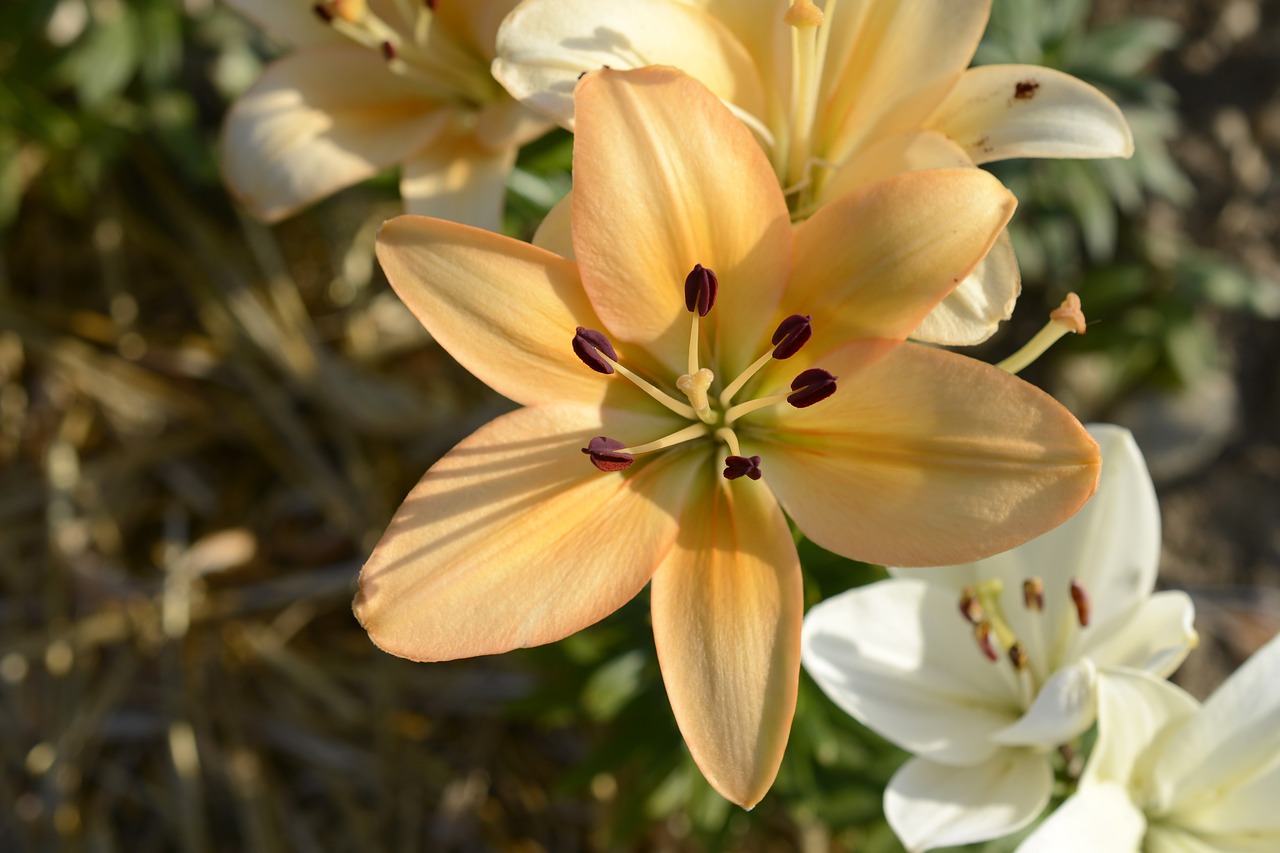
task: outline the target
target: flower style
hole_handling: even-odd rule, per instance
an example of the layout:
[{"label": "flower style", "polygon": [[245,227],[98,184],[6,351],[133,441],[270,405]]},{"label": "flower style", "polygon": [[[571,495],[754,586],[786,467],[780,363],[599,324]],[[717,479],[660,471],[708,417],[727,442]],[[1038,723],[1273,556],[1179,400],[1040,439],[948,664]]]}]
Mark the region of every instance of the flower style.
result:
[{"label": "flower style", "polygon": [[513,101],[489,75],[497,26],[517,0],[268,0],[226,0],[277,39],[297,49],[268,67],[259,81],[231,107],[224,126],[221,147],[223,171],[230,190],[256,217],[273,223],[322,198],[398,163],[401,167],[400,190],[409,212],[443,217],[494,230],[500,229],[505,182],[520,145],[543,133],[550,125]]},{"label": "flower style", "polygon": [[896,577],[836,596],[814,607],[806,619],[802,649],[805,667],[831,699],[866,725],[915,755],[891,780],[885,795],[885,815],[910,851],[1001,837],[1030,823],[1048,803],[1053,782],[1051,751],[1075,739],[1093,724],[1099,668],[1125,666],[1167,677],[1196,643],[1190,598],[1178,591],[1152,593],[1160,554],[1159,514],[1152,482],[1131,434],[1118,427],[1097,424],[1089,429],[1102,446],[1103,466],[1099,490],[1078,514],[1056,529],[1009,552],[971,564],[916,572],[895,570]]},{"label": "flower style", "polygon": [[1120,670],[1104,673],[1099,680],[1098,737],[1077,791],[1022,843],[1017,853],[1073,853],[1084,850],[1108,853],[1270,853],[1280,849],[1280,656],[1280,637],[1273,638],[1221,686],[1202,707],[1180,688],[1139,671]]},{"label": "flower style", "polygon": [[607,616],[651,582],[651,610],[659,663],[678,724],[703,774],[727,798],[748,808],[761,798],[776,774],[795,707],[803,601],[798,555],[782,507],[805,534],[828,549],[867,560],[924,565],[968,559],[1019,543],[1063,521],[1093,492],[1099,467],[1096,445],[1080,425],[1047,394],[988,364],[904,341],[905,334],[979,259],[1011,215],[1014,200],[994,179],[973,168],[903,175],[848,196],[794,229],[772,171],[747,130],[700,84],[672,68],[589,74],[579,86],[572,217],[576,263],[537,247],[444,221],[402,216],[383,226],[377,253],[393,287],[441,346],[491,388],[525,406],[481,428],[434,465],[407,498],[362,571],[355,612],[379,647],[406,658],[441,661],[556,641]]},{"label": "flower style", "polygon": [[[1076,78],[1041,66],[997,65],[967,69],[986,24],[991,0],[762,0],[524,0],[499,29],[493,75],[523,103],[571,127],[575,78],[585,70],[664,64],[678,67],[702,81],[757,132],[797,219],[877,178],[916,169],[967,166],[1016,157],[1094,158],[1132,155],[1132,137],[1120,110],[1103,94]],[[1002,236],[981,266],[911,333],[915,339],[953,345],[984,341],[1010,313],[1021,285],[1010,241]]]}]

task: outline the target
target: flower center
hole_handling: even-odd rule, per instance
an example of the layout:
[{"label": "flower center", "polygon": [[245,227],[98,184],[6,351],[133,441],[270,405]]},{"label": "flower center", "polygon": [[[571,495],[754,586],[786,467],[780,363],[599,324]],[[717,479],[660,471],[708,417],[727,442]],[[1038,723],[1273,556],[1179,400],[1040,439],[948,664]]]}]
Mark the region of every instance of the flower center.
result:
[{"label": "flower center", "polygon": [[442,100],[484,104],[495,100],[500,92],[483,59],[474,55],[436,25],[434,0],[401,0],[396,5],[396,14],[401,18],[402,26],[396,26],[386,21],[369,8],[366,0],[321,0],[312,7],[316,16],[345,37],[381,54],[392,71],[417,82],[428,96]]},{"label": "flower center", "polygon": [[746,415],[761,409],[786,404],[800,409],[818,403],[835,393],[837,377],[819,368],[810,368],[799,373],[791,383],[789,391],[781,391],[734,404],[734,398],[759,371],[773,360],[784,360],[796,354],[812,336],[811,316],[791,315],[778,325],[765,352],[739,375],[714,394],[717,377],[713,371],[699,364],[699,321],[713,309],[720,284],[714,272],[698,263],[685,279],[685,304],[691,315],[688,372],[674,379],[674,386],[686,400],[681,400],[624,366],[610,340],[600,331],[578,327],[572,342],[573,351],[586,366],[604,375],[621,375],[671,411],[693,423],[668,435],[642,444],[628,445],[612,437],[596,436],[583,450],[599,470],[610,472],[623,470],[633,464],[636,456],[709,437],[723,444],[723,476],[730,480],[745,477],[756,481],[762,476],[759,456],[743,456],[735,424]]},{"label": "flower center", "polygon": [[[1006,659],[1024,707],[1029,707],[1041,687],[1032,665],[1033,661],[1026,645],[1016,634],[1002,607],[1003,582],[996,577],[963,589],[958,605],[960,613],[973,627],[973,634],[979,650],[992,664],[999,664],[1002,656]],[[1043,581],[1037,576],[1023,581],[1021,600],[1024,610],[1034,614],[1042,614],[1045,608],[1045,593]],[[1076,623],[1080,629],[1087,627],[1090,621],[1090,599],[1082,584],[1072,578],[1067,591],[1076,612]],[[1048,665],[1056,665],[1055,661],[1042,661],[1044,675],[1049,675]]]}]

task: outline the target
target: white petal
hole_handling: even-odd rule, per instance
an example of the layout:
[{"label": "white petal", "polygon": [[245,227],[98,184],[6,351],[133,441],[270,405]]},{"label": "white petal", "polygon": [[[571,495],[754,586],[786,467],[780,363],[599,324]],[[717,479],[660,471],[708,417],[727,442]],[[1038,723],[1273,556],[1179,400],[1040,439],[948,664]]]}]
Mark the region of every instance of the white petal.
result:
[{"label": "white petal", "polygon": [[1021,289],[1020,271],[1011,238],[1006,230],[999,237],[988,253],[961,283],[930,312],[910,335],[915,340],[948,346],[965,346],[978,344],[990,338],[1001,322],[1010,318]]},{"label": "white petal", "polygon": [[971,628],[958,612],[957,596],[919,580],[895,579],[872,584],[830,598],[813,607],[805,619],[802,637],[802,662],[812,677],[840,707],[883,736],[915,754],[948,764],[971,765],[986,760],[997,748],[989,737],[1015,720],[1018,710],[1011,686],[1000,675],[1006,663],[994,664],[984,658],[971,635]]},{"label": "white petal", "polygon": [[997,742],[1011,746],[1036,746],[1048,749],[1067,742],[1086,731],[1093,723],[1096,711],[1095,694],[1097,672],[1092,662],[1086,659],[1068,667],[1057,670],[1041,688],[1030,709],[1013,725],[993,737]]},{"label": "white petal", "polygon": [[1098,702],[1098,735],[1082,780],[1088,783],[1112,782],[1129,787],[1132,799],[1145,805],[1150,802],[1150,783],[1160,784],[1166,780],[1149,775],[1150,766],[1156,758],[1155,745],[1165,739],[1171,727],[1180,726],[1195,716],[1198,706],[1195,700],[1179,688],[1144,672],[1133,670],[1108,669],[1099,671],[1097,688]]},{"label": "white petal", "polygon": [[517,149],[514,145],[493,151],[479,144],[470,136],[443,136],[403,163],[400,188],[407,212],[451,220],[501,233],[506,179],[515,161]]},{"label": "white petal", "polygon": [[1106,95],[1075,77],[1041,66],[991,65],[968,69],[928,122],[928,126],[943,132],[963,146],[977,164],[1018,157],[1079,158],[1130,157],[1133,150],[1132,135],[1121,111]]},{"label": "white petal", "polygon": [[1053,774],[1049,757],[1026,750],[1005,749],[980,765],[959,768],[945,766],[920,759],[912,759],[893,776],[885,790],[884,807],[888,822],[908,850],[917,851],[969,843],[1000,837],[1021,829],[1037,817],[1048,803],[1053,783]]},{"label": "white petal", "polygon": [[1019,853],[1139,853],[1146,827],[1146,818],[1135,806],[1122,786],[1110,783],[1081,786],[1078,793],[1068,799],[1016,849]]},{"label": "white petal", "polygon": [[224,174],[231,192],[259,218],[274,222],[327,195],[365,179],[419,151],[441,132],[450,115],[424,96],[411,80],[390,72],[381,57],[359,46],[337,45],[300,50],[271,65],[256,84],[229,111],[223,131],[221,149]]},{"label": "white petal", "polygon": [[624,3],[604,3],[599,0],[527,0],[505,19],[497,35],[497,55],[492,67],[493,76],[518,100],[567,127],[572,127],[574,89],[581,73],[607,67],[619,70],[656,65],[676,66],[708,87],[721,99],[756,117],[763,114],[763,84],[750,56],[730,31],[711,15],[676,0],[628,0]]},{"label": "white petal", "polygon": [[1196,825],[1220,831],[1237,831],[1247,828],[1280,832],[1280,801],[1265,794],[1280,791],[1280,684],[1280,637],[1275,638],[1256,653],[1215,692],[1198,715],[1179,731],[1177,740],[1169,743],[1154,771],[1168,784],[1168,808],[1170,812],[1196,811]]},{"label": "white petal", "polygon": [[1089,635],[1083,653],[1100,666],[1115,666],[1144,670],[1158,677],[1169,677],[1198,643],[1198,635],[1194,628],[1194,606],[1189,596],[1182,591],[1161,591],[1136,607],[1131,613],[1119,615],[1098,626],[1097,632]]}]

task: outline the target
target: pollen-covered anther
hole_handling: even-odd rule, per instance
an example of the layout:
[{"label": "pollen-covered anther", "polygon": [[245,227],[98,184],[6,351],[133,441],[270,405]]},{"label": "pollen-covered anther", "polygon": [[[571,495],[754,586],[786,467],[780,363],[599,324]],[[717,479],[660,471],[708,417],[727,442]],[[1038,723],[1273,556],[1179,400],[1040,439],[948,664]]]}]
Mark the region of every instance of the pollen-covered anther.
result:
[{"label": "pollen-covered anther", "polygon": [[685,300],[687,311],[696,312],[700,317],[704,317],[713,309],[718,293],[718,278],[713,271],[700,265],[696,264],[685,280]]},{"label": "pollen-covered anther", "polygon": [[757,455],[746,457],[735,455],[728,455],[725,460],[724,478],[730,480],[738,479],[744,476],[752,480],[759,480],[762,475],[760,467],[761,457]]},{"label": "pollen-covered anther", "polygon": [[775,347],[772,353],[773,359],[784,360],[796,354],[810,339],[813,333],[811,319],[811,315],[805,315],[793,314],[782,321],[773,334],[771,342]]},{"label": "pollen-covered anther", "polygon": [[596,372],[607,375],[613,374],[615,370],[610,361],[617,361],[617,354],[611,343],[605,335],[598,331],[578,326],[572,341],[573,350],[583,363]]},{"label": "pollen-covered anther", "polygon": [[992,626],[990,622],[984,620],[977,623],[974,628],[974,637],[980,649],[988,660],[994,663],[998,661],[999,656],[992,638]]},{"label": "pollen-covered anther", "polygon": [[1021,672],[1027,669],[1029,662],[1029,656],[1025,647],[1019,642],[1015,642],[1009,649],[1007,654],[1010,661],[1015,670]]},{"label": "pollen-covered anther", "polygon": [[1086,590],[1077,580],[1073,579],[1070,583],[1070,596],[1076,609],[1079,626],[1084,627],[1089,626],[1091,611],[1090,600]]},{"label": "pollen-covered anther", "polygon": [[623,470],[631,466],[635,462],[633,455],[621,451],[626,445],[614,439],[603,436],[597,436],[590,439],[588,446],[582,449],[583,453],[589,455],[592,464],[598,469],[605,472],[614,472]]},{"label": "pollen-covered anther", "polygon": [[1044,597],[1044,588],[1042,580],[1036,576],[1024,581],[1022,586],[1024,605],[1028,610],[1043,612],[1045,604]]},{"label": "pollen-covered anther", "polygon": [[976,625],[985,619],[985,611],[980,601],[976,591],[973,587],[966,587],[962,592],[959,604],[959,610],[961,614],[970,624]]},{"label": "pollen-covered anther", "polygon": [[379,47],[382,55],[385,60],[390,61],[396,59],[398,54],[397,50],[394,44],[388,40],[384,40]]},{"label": "pollen-covered anther", "polygon": [[791,386],[792,393],[786,396],[787,402],[797,408],[805,408],[826,399],[835,393],[837,377],[827,371],[820,368],[810,368],[803,371],[792,381]]}]

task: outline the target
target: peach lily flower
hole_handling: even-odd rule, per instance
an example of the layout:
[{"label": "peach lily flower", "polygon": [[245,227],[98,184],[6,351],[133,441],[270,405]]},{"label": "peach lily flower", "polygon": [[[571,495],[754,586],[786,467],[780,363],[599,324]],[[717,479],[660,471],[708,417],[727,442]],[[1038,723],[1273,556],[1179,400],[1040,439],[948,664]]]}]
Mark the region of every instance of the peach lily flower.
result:
[{"label": "peach lily flower", "polygon": [[[801,219],[845,193],[883,177],[916,169],[970,166],[1015,157],[1091,158],[1131,156],[1132,136],[1121,112],[1104,94],[1074,77],[1039,66],[995,65],[967,69],[986,25],[991,0],[728,0],[524,0],[499,28],[493,74],[518,100],[572,128],[574,84],[579,73],[604,66],[616,69],[658,64],[677,66],[703,82],[754,129],[790,202],[794,218]],[[983,263],[912,332],[912,338],[953,346],[984,341],[1010,313],[1020,288],[1020,276],[1010,241],[1002,236]]]},{"label": "peach lily flower", "polygon": [[267,0],[226,0],[230,5],[261,25],[274,38],[296,49],[268,67],[259,81],[232,106],[222,132],[221,157],[225,180],[233,195],[261,220],[275,222],[318,200],[397,164],[401,166],[400,191],[409,212],[443,217],[494,230],[501,228],[505,183],[519,147],[551,126],[512,100],[489,75],[496,29],[516,0]]},{"label": "peach lily flower", "polygon": [[476,431],[433,466],[405,501],[363,569],[354,611],[376,644],[394,654],[426,662],[494,653],[556,641],[607,616],[649,584],[657,654],[673,710],[692,755],[712,785],[731,801],[750,808],[765,794],[779,767],[796,701],[803,603],[799,561],[783,509],[805,535],[830,550],[869,561],[914,565],[955,563],[1005,549],[1062,522],[1092,494],[1100,466],[1097,446],[1073,417],[1041,391],[996,368],[949,352],[904,342],[905,335],[972,267],[1004,227],[1015,202],[993,177],[971,168],[892,177],[830,205],[795,230],[769,163],[746,129],[706,88],[672,68],[589,74],[579,86],[572,223],[576,262],[524,243],[439,220],[401,216],[382,227],[376,251],[392,286],[437,341],[489,387],[524,406]]}]

